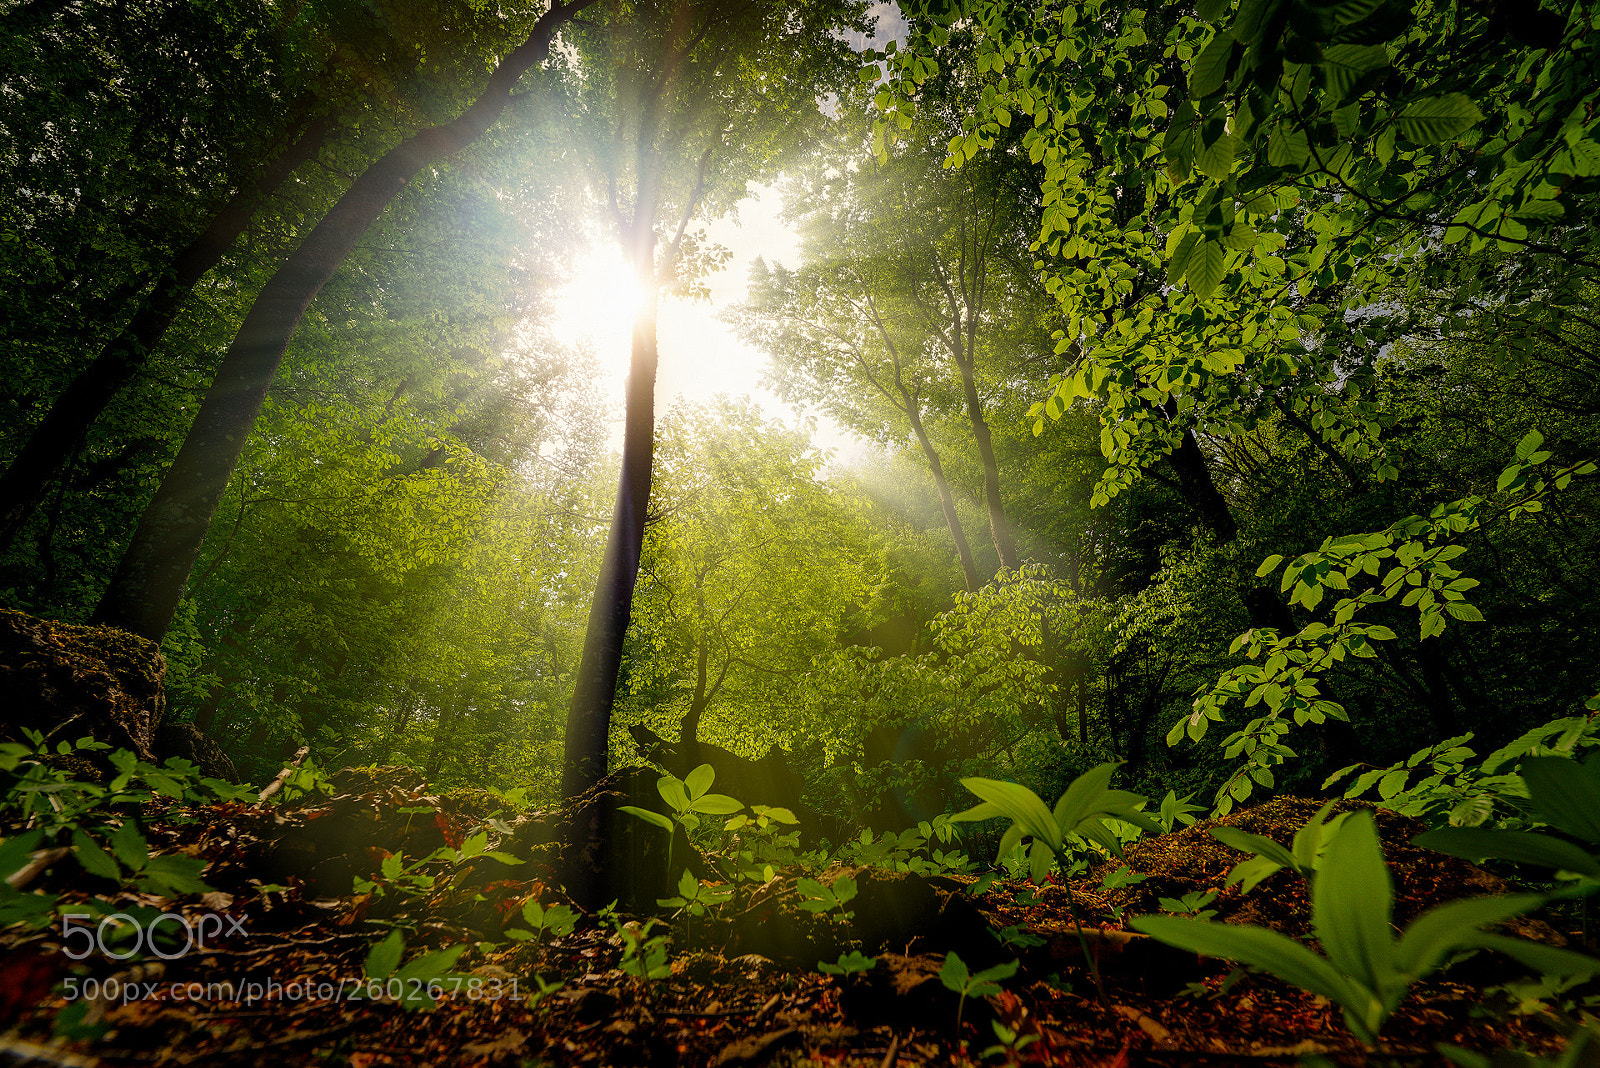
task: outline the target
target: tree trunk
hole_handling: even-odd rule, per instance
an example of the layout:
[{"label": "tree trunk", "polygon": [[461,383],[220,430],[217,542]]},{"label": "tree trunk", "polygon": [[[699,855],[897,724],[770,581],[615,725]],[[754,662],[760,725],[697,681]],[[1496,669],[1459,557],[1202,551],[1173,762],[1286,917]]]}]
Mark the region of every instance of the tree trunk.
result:
[{"label": "tree trunk", "polygon": [[1204,454],[1191,431],[1185,431],[1180,446],[1168,456],[1176,475],[1182,495],[1196,511],[1203,525],[1215,535],[1219,545],[1227,545],[1237,538],[1238,528],[1226,501],[1216,487]]},{"label": "tree trunk", "polygon": [[915,397],[908,394],[906,409],[913,431],[929,465],[937,490],[944,515],[961,563],[965,583],[969,592],[975,592],[983,585],[969,544],[965,536],[939,455],[932,444],[921,419],[920,405]]},{"label": "tree trunk", "polygon": [[259,204],[302,164],[314,157],[336,128],[332,117],[314,119],[282,154],[266,166],[253,184],[238,191],[215,215],[205,230],[183,249],[140,302],[130,322],[61,393],[0,478],[0,551],[11,545],[94,422],[114,397],[144,366],[199,280],[219,262],[248,224]]},{"label": "tree trunk", "polygon": [[571,0],[553,5],[537,22],[527,40],[498,64],[482,94],[456,120],[420,131],[390,151],[364,171],[261,291],[228,351],[183,445],[142,518],[92,619],[159,641],[169,626],[218,503],[238,461],[286,348],[309,304],[385,207],[423,167],[459,152],[491,127],[510,101],[512,90],[523,74],[546,57],[555,33],[573,13],[595,0]]},{"label": "tree trunk", "polygon": [[983,474],[983,492],[989,518],[992,537],[1001,566],[1009,570],[1016,570],[1019,562],[1014,537],[1006,520],[1001,496],[998,467],[993,448],[991,433],[983,414],[982,405],[975,385],[975,359],[970,350],[965,356],[958,356],[955,361],[959,369],[968,417],[981,462]]},{"label": "tree trunk", "polygon": [[646,305],[634,318],[626,396],[623,452],[617,500],[592,604],[566,727],[566,746],[562,784],[562,798],[573,799],[591,789],[607,771],[610,724],[625,635],[629,626],[652,481],[654,434],[654,399],[658,361],[653,227],[649,219],[635,220],[631,260],[646,294]]}]

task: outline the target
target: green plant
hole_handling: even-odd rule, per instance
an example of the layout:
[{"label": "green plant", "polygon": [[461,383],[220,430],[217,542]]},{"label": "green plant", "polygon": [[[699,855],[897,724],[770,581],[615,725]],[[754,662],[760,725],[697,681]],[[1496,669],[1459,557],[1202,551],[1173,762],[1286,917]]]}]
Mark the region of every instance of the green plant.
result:
[{"label": "green plant", "polygon": [[1196,815],[1205,811],[1204,807],[1190,803],[1193,796],[1193,792],[1180,798],[1170,789],[1153,817],[1164,833],[1171,833],[1180,823],[1184,826],[1192,825],[1196,820]]},{"label": "green plant", "polygon": [[659,921],[651,918],[642,925],[635,923],[619,923],[613,915],[612,921],[622,942],[623,953],[618,966],[624,973],[645,980],[665,978],[671,974],[669,963],[669,938],[664,935],[651,937],[650,933]]},{"label": "green plant", "polygon": [[1340,1005],[1349,1030],[1367,1044],[1376,1044],[1380,1029],[1413,984],[1462,950],[1493,949],[1548,975],[1593,974],[1600,962],[1571,952],[1482,931],[1483,927],[1525,913],[1545,900],[1532,894],[1472,898],[1437,906],[1416,919],[1397,942],[1391,935],[1393,892],[1372,816],[1362,811],[1345,820],[1333,836],[1318,877],[1311,889],[1313,929],[1328,955],[1321,958],[1301,943],[1265,928],[1167,916],[1142,916],[1131,922],[1134,928],[1178,948],[1258,967]]},{"label": "green plant", "polygon": [[1295,834],[1291,849],[1286,849],[1271,839],[1230,827],[1212,827],[1211,834],[1221,842],[1241,851],[1256,854],[1249,859],[1238,863],[1229,872],[1226,885],[1240,884],[1241,893],[1248,893],[1264,880],[1283,868],[1293,871],[1310,883],[1333,835],[1350,813],[1342,813],[1329,820],[1328,816],[1335,802],[1329,801]]},{"label": "green plant", "polygon": [[656,900],[658,905],[678,909],[674,916],[683,915],[694,917],[705,917],[710,910],[726,903],[733,896],[733,889],[729,887],[718,888],[698,879],[689,871],[685,870],[679,880],[677,895]]},{"label": "green plant", "polygon": [[1019,966],[1019,962],[1013,961],[994,966],[977,973],[971,973],[967,965],[956,952],[952,951],[947,954],[939,974],[940,980],[946,988],[958,994],[957,1031],[960,1029],[965,1000],[969,997],[988,997],[1000,993],[1002,988],[997,981],[1012,978]]},{"label": "green plant", "polygon": [[986,1057],[1003,1056],[1007,1058],[1008,1063],[1018,1063],[1018,1054],[1041,1037],[1038,1033],[1022,1034],[1019,1030],[1011,1028],[997,1020],[991,1020],[991,1027],[997,1039],[997,1044],[985,1048],[980,1055]]},{"label": "green plant", "polygon": [[847,918],[850,914],[843,911],[844,905],[854,898],[858,891],[856,880],[852,876],[842,875],[826,886],[814,879],[803,877],[797,880],[796,887],[802,898],[798,905],[801,909],[815,913],[824,913],[839,909],[843,918]]},{"label": "green plant", "polygon": [[[1161,828],[1139,808],[1147,799],[1131,792],[1109,789],[1109,781],[1119,764],[1114,762],[1099,766],[1077,777],[1060,796],[1053,811],[1030,789],[1017,784],[975,777],[961,779],[962,785],[982,799],[982,803],[951,818],[962,822],[1001,817],[1014,821],[1000,841],[999,852],[1003,858],[1030,837],[1029,867],[1035,882],[1041,881],[1067,850],[1070,839],[1087,840],[1121,857],[1121,840],[1106,822],[1113,818],[1158,834]],[[1094,956],[1088,945],[1075,903],[1069,892],[1068,903],[1079,942],[1103,1006],[1110,1009]]]},{"label": "green plant", "polygon": [[[1521,776],[1527,792],[1532,815],[1543,823],[1590,845],[1589,849],[1549,834],[1478,827],[1445,827],[1425,832],[1414,839],[1414,844],[1476,861],[1488,857],[1541,866],[1591,880],[1600,879],[1600,859],[1592,848],[1600,844],[1600,754],[1593,754],[1584,760],[1552,756],[1528,758],[1521,763]],[[1584,884],[1583,893],[1600,889],[1600,882]]]},{"label": "green plant", "polygon": [[575,929],[577,916],[569,906],[559,904],[547,907],[535,898],[530,898],[522,907],[521,914],[529,929],[509,928],[505,931],[506,936],[516,941],[541,941],[546,932],[556,938],[565,937]]},{"label": "green plant", "polygon": [[840,954],[835,964],[819,960],[818,969],[824,973],[843,976],[867,972],[877,965],[877,958],[866,956],[857,950]]},{"label": "green plant", "polygon": [[1203,919],[1216,915],[1216,910],[1204,907],[1213,902],[1217,895],[1217,891],[1192,891],[1179,898],[1163,897],[1158,899],[1160,906],[1170,912],[1183,915],[1188,915]]},{"label": "green plant", "polygon": [[740,813],[725,820],[724,829],[739,835],[740,848],[731,853],[739,878],[762,883],[769,882],[776,876],[777,867],[796,861],[799,842],[798,830],[784,832],[783,827],[798,825],[798,820],[788,808],[756,804],[751,806],[750,814]]},{"label": "green plant", "polygon": [[461,945],[424,954],[401,966],[405,945],[403,934],[396,928],[369,950],[364,968],[369,990],[382,991],[381,996],[394,1001],[407,1010],[430,1010],[436,1007],[445,981],[464,978],[450,974],[451,968],[469,946]]}]

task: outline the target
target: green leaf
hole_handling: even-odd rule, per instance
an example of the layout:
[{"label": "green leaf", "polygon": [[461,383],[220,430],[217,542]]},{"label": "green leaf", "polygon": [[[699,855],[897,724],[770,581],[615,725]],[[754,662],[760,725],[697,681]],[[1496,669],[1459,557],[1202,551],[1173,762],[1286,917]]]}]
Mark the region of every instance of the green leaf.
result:
[{"label": "green leaf", "polygon": [[1276,932],[1260,927],[1230,925],[1202,919],[1147,915],[1134,918],[1130,925],[1135,929],[1177,948],[1204,955],[1224,958],[1258,967],[1307,990],[1344,1005],[1356,1001],[1350,983],[1327,961],[1319,957],[1302,944]]},{"label": "green leaf", "polygon": [[1051,849],[1059,850],[1063,843],[1057,822],[1042,800],[1030,790],[1018,784],[977,777],[969,777],[959,780],[967,789],[994,806],[1005,816],[1013,820],[1024,832],[1048,844]]},{"label": "green leaf", "polygon": [[1210,297],[1225,276],[1226,251],[1220,243],[1207,240],[1196,247],[1186,267],[1186,278],[1194,295],[1202,300]]},{"label": "green leaf", "polygon": [[1516,447],[1515,454],[1516,459],[1524,463],[1528,462],[1534,454],[1538,452],[1544,440],[1543,435],[1536,429],[1530,431],[1521,439]]},{"label": "green leaf", "polygon": [[693,801],[690,806],[691,811],[698,813],[712,815],[727,815],[744,809],[743,803],[728,795],[722,794],[704,794]]},{"label": "green leaf", "polygon": [[1571,759],[1558,757],[1537,757],[1524,760],[1521,766],[1521,773],[1532,800],[1534,812],[1542,820],[1585,841],[1600,844],[1600,776],[1593,770]]},{"label": "green leaf", "polygon": [[177,854],[153,856],[143,870],[139,885],[154,889],[166,896],[211,892],[213,888],[200,879],[200,874],[209,863],[204,859]]},{"label": "green leaf", "polygon": [[1057,801],[1052,817],[1062,834],[1073,832],[1082,821],[1098,811],[1103,811],[1109,790],[1109,781],[1121,762],[1109,762],[1097,766],[1077,777],[1068,786]]},{"label": "green leaf", "polygon": [[1600,971],[1600,961],[1576,952],[1491,933],[1480,933],[1472,936],[1471,945],[1501,953],[1544,975],[1556,977],[1592,975]]},{"label": "green leaf", "polygon": [[708,764],[701,764],[694,769],[686,776],[684,783],[691,799],[698,799],[707,792],[714,781],[715,777],[714,769]]},{"label": "green leaf", "polygon": [[1256,570],[1256,577],[1261,578],[1266,576],[1276,569],[1283,560],[1283,556],[1279,554],[1273,554],[1265,559]]},{"label": "green leaf", "polygon": [[143,870],[150,857],[148,844],[134,821],[128,818],[110,833],[110,842],[114,853],[124,866],[135,871]]},{"label": "green leaf", "polygon": [[962,993],[966,991],[970,975],[968,967],[958,954],[953,950],[948,952],[939,974],[942,984],[948,989],[957,993]]},{"label": "green leaf", "polygon": [[1470,99],[1461,93],[1453,93],[1416,101],[1407,106],[1397,118],[1396,124],[1400,134],[1408,140],[1419,145],[1437,143],[1460,135],[1483,119],[1482,113]]},{"label": "green leaf", "polygon": [[681,812],[688,810],[692,801],[686,791],[684,782],[671,775],[666,775],[657,780],[658,792],[670,807],[676,811]]},{"label": "green leaf", "polygon": [[369,950],[364,969],[367,978],[376,979],[386,978],[393,973],[398,966],[404,951],[404,938],[400,930],[396,929],[390,932],[388,936]]},{"label": "green leaf", "polygon": [[1391,924],[1393,898],[1392,885],[1379,842],[1375,822],[1370,812],[1363,811],[1350,816],[1334,835],[1316,883],[1312,904],[1313,927],[1333,966],[1374,991],[1383,989],[1393,974]]},{"label": "green leaf", "polygon": [[670,833],[673,831],[674,824],[670,818],[662,814],[646,809],[634,806],[619,806],[618,811],[625,812],[635,816]]},{"label": "green leaf", "polygon": [[121,881],[121,872],[114,860],[101,846],[81,830],[73,830],[72,835],[74,853],[84,870],[91,874],[115,881]]},{"label": "green leaf", "polygon": [[1479,928],[1500,922],[1538,907],[1544,900],[1539,894],[1488,896],[1450,902],[1428,910],[1409,925],[1394,951],[1395,965],[1404,976],[1415,979],[1430,973],[1452,952],[1466,943]]},{"label": "green leaf", "polygon": [[1318,69],[1326,89],[1336,102],[1342,102],[1355,91],[1370,74],[1389,66],[1388,52],[1382,45],[1363,45],[1341,44],[1327,48]]},{"label": "green leaf", "polygon": [[1235,40],[1229,31],[1219,31],[1203,51],[1193,61],[1190,72],[1190,97],[1199,100],[1220,90],[1227,75]]},{"label": "green leaf", "polygon": [[1600,876],[1600,861],[1572,843],[1543,834],[1474,827],[1447,827],[1425,832],[1412,839],[1414,845],[1476,862],[1488,857],[1561,870],[1568,870],[1587,876]]},{"label": "green leaf", "polygon": [[1291,852],[1278,843],[1262,836],[1254,835],[1232,827],[1215,827],[1209,832],[1218,840],[1231,847],[1244,852],[1256,854],[1269,859],[1281,867],[1293,869],[1297,867],[1296,860]]}]

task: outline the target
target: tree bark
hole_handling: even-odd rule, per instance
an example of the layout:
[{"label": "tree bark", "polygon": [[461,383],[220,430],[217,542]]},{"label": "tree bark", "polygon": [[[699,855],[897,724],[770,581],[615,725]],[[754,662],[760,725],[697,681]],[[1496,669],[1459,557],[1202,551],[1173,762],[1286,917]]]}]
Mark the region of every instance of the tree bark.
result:
[{"label": "tree bark", "polygon": [[654,400],[658,362],[653,222],[635,219],[631,258],[646,296],[645,306],[634,318],[626,395],[623,451],[618,493],[601,569],[597,581],[566,726],[566,752],[561,793],[566,800],[580,796],[603,777],[607,769],[611,718],[625,637],[629,626],[652,482],[654,435]]},{"label": "tree bark", "polygon": [[1226,501],[1216,487],[1204,454],[1191,431],[1185,431],[1180,446],[1168,456],[1178,479],[1179,488],[1183,496],[1195,510],[1204,526],[1213,533],[1221,546],[1236,540],[1238,528]]},{"label": "tree bark", "polygon": [[61,393],[0,478],[0,551],[11,545],[94,422],[118,392],[144,367],[198,281],[220,261],[251,220],[257,207],[301,165],[314,157],[336,129],[331,116],[312,120],[285,151],[265,167],[254,183],[236,192],[213,217],[206,229],[181,251],[140,302],[128,324]]},{"label": "tree bark", "polygon": [[981,462],[983,475],[983,492],[990,524],[992,538],[1002,567],[1014,571],[1019,563],[1015,540],[1005,516],[1000,489],[998,465],[993,449],[991,433],[984,416],[975,381],[975,358],[970,349],[965,358],[959,356],[955,359],[960,372],[968,417]]},{"label": "tree bark", "polygon": [[948,528],[954,541],[968,592],[975,592],[983,585],[969,544],[963,530],[941,460],[926,431],[921,418],[920,405],[914,396],[907,395],[906,409],[913,431],[929,465],[934,480]]},{"label": "tree bark", "polygon": [[93,617],[96,623],[116,626],[159,642],[169,626],[217,506],[238,461],[286,349],[309,304],[383,210],[423,167],[459,152],[491,127],[509,103],[515,84],[527,70],[546,59],[552,38],[570,16],[595,0],[570,0],[554,4],[536,23],[528,38],[496,66],[483,93],[456,120],[418,132],[376,161],[353,184],[263,288],[230,347],[184,443],[145,513]]}]

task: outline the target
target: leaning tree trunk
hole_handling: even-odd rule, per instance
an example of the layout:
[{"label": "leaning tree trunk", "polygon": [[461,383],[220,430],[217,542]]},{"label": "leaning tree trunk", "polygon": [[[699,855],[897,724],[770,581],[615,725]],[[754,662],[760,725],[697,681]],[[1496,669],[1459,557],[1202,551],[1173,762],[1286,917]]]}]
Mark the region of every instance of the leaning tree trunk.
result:
[{"label": "leaning tree trunk", "polygon": [[309,304],[382,211],[422,168],[459,152],[491,127],[509,103],[515,84],[527,70],[546,59],[553,36],[569,17],[595,0],[572,0],[555,4],[537,21],[528,38],[496,66],[483,93],[456,120],[415,133],[366,169],[263,288],[223,360],[186,439],[142,518],[93,619],[159,641],[169,626],[217,506],[251,432],[282,357]]},{"label": "leaning tree trunk", "polygon": [[955,544],[968,592],[975,592],[983,586],[970,545],[964,533],[942,462],[922,422],[919,405],[908,402],[907,411],[913,431],[929,465],[949,531]]},{"label": "leaning tree trunk", "polygon": [[100,350],[97,356],[61,393],[0,478],[0,551],[10,546],[43,499],[51,482],[58,478],[89,429],[118,392],[143,368],[197,282],[219,262],[248,224],[258,206],[301,165],[314,157],[336,128],[332,117],[313,119],[287,149],[263,169],[256,181],[236,192],[213,217],[206,229],[181,251],[140,302],[129,324]]},{"label": "leaning tree trunk", "polygon": [[625,637],[630,621],[652,481],[654,437],[654,403],[658,358],[657,333],[657,285],[655,277],[653,232],[649,220],[636,221],[632,260],[646,296],[644,308],[634,317],[625,404],[624,438],[618,494],[601,568],[596,585],[566,726],[566,753],[563,768],[562,797],[577,798],[598,783],[607,770],[611,718]]},{"label": "leaning tree trunk", "polygon": [[961,379],[968,418],[979,454],[983,473],[983,493],[990,524],[992,537],[1001,566],[1009,570],[1015,570],[1019,563],[1015,540],[1005,515],[1000,489],[998,464],[994,453],[991,432],[983,413],[982,404],[976,386],[973,354],[970,349],[966,355],[955,357]]}]

